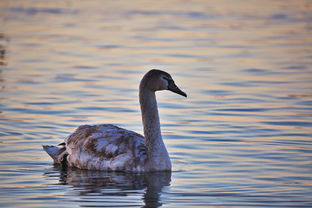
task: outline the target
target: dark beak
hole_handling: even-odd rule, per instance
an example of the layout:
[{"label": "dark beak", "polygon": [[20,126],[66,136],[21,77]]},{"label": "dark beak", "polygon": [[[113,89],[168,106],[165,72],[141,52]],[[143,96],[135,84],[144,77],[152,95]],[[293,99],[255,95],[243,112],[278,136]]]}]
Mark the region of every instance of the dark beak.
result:
[{"label": "dark beak", "polygon": [[175,85],[174,81],[171,80],[169,83],[168,90],[172,91],[172,92],[176,93],[185,97],[187,97],[187,94],[181,90]]}]

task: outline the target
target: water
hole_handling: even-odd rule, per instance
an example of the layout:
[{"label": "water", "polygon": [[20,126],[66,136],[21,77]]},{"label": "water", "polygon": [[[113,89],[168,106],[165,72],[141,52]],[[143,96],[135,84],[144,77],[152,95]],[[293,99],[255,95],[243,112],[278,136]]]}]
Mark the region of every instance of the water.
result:
[{"label": "water", "polygon": [[[0,207],[228,207],[312,207],[312,107],[312,24],[311,1],[186,1],[180,0],[162,1],[22,1],[1,0],[0,5],[1,122],[0,161]],[[111,123],[142,133],[141,121],[137,93],[138,83],[145,72],[152,68],[160,68],[171,73],[179,87],[189,95],[187,99],[168,92],[158,92],[158,97],[163,135],[173,163],[173,172],[141,175],[77,170],[62,170],[53,166],[51,159],[40,147],[44,144],[58,144],[78,126],[84,124]]]}]

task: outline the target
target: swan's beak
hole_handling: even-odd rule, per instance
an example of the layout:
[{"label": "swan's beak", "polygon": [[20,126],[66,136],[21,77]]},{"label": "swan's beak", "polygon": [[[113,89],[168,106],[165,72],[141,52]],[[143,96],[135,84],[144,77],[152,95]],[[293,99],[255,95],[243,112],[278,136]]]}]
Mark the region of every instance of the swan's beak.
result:
[{"label": "swan's beak", "polygon": [[187,94],[178,88],[174,82],[175,81],[171,81],[170,83],[169,81],[168,90],[169,90],[173,92],[183,96],[186,97],[187,97]]}]

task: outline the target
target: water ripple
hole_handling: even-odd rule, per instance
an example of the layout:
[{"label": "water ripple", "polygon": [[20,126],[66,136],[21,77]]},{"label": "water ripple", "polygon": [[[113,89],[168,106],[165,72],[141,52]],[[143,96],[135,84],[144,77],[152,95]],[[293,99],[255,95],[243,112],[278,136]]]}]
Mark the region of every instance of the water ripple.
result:
[{"label": "water ripple", "polygon": [[[311,160],[312,156],[311,133],[312,98],[311,89],[311,3],[303,0],[293,1],[236,1],[232,3],[221,1],[130,1],[77,1],[69,3],[50,1],[19,1],[1,0],[0,20],[3,25],[0,35],[0,84],[1,88],[0,149],[0,206],[13,207],[194,207],[312,207]],[[64,170],[53,166],[51,159],[42,149],[43,144],[54,145],[60,143],[81,124],[112,123],[143,134],[137,90],[142,75],[150,68],[160,68],[169,72],[178,85],[189,94],[186,99],[169,92],[157,93],[162,133],[173,164],[172,174],[148,174],[112,173],[74,169]]]}]

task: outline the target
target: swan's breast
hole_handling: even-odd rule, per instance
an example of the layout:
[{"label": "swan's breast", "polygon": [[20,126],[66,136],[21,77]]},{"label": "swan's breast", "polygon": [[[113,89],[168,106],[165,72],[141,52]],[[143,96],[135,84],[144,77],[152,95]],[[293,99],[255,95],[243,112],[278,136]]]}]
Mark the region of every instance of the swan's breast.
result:
[{"label": "swan's breast", "polygon": [[67,158],[69,165],[84,169],[108,170],[139,171],[143,171],[146,158],[146,148],[143,136],[134,132],[108,124],[109,125],[101,125],[91,126],[87,125],[81,126],[71,135],[66,140],[66,149],[69,154]]}]

